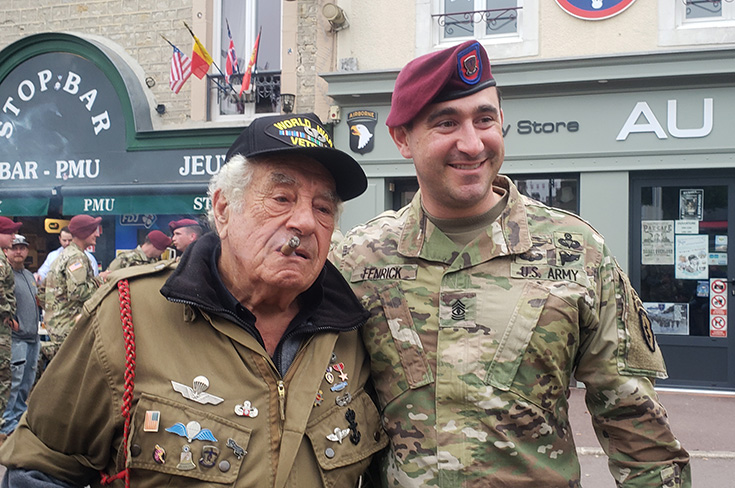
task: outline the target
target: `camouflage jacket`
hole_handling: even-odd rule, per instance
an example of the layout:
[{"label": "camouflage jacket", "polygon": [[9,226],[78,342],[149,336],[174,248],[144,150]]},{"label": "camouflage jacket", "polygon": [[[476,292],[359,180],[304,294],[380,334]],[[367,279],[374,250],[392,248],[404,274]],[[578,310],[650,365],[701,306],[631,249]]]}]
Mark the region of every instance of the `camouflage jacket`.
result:
[{"label": "camouflage jacket", "polygon": [[597,232],[578,217],[524,197],[508,179],[501,176],[493,183],[509,192],[508,204],[496,222],[462,250],[430,222],[421,209],[420,193],[404,209],[384,213],[348,233],[334,260],[372,315],[362,332],[372,359],[372,371],[391,448],[381,468],[386,486],[497,487],[580,487],[580,470],[568,416],[567,395],[572,376],[586,384],[586,400],[599,441],[610,459],[611,472],[621,488],[690,487],[689,457],[669,428],[667,417],[653,388],[653,379],[666,377],[664,364],[641,302]]},{"label": "camouflage jacket", "polygon": [[12,318],[16,312],[16,302],[14,290],[14,275],[13,270],[4,252],[0,249],[0,326],[8,319]]},{"label": "camouflage jacket", "polygon": [[156,262],[158,259],[147,257],[140,246],[138,246],[134,249],[120,253],[110,264],[108,268],[109,271],[113,271],[119,269]]},{"label": "camouflage jacket", "polygon": [[89,260],[84,252],[73,242],[65,248],[54,262],[45,282],[45,321],[54,344],[62,342],[76,322],[77,316],[81,313],[84,302],[92,296],[102,282],[99,277],[95,277]]}]

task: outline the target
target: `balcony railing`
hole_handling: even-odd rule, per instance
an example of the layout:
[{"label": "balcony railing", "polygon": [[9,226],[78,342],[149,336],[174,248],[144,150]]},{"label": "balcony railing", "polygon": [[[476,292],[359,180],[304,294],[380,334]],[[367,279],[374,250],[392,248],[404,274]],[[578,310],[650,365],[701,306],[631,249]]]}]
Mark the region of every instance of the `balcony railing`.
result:
[{"label": "balcony railing", "polygon": [[243,93],[241,97],[239,93],[242,83],[243,74],[235,74],[230,77],[230,84],[225,84],[225,76],[220,74],[207,75],[208,83],[208,92],[211,100],[216,100],[216,104],[220,109],[220,114],[224,115],[235,114],[243,114],[248,105],[254,106],[254,113],[267,113],[280,112],[280,102],[281,70],[277,71],[260,71],[252,76],[251,81],[252,87],[251,91]]},{"label": "balcony railing", "polygon": [[[455,26],[485,23],[489,31],[497,31],[509,24],[517,21],[518,13],[524,7],[510,7],[504,8],[473,11],[433,14],[432,18],[436,19],[439,26],[443,28],[448,37],[454,35]],[[468,34],[472,36],[472,28]]]}]

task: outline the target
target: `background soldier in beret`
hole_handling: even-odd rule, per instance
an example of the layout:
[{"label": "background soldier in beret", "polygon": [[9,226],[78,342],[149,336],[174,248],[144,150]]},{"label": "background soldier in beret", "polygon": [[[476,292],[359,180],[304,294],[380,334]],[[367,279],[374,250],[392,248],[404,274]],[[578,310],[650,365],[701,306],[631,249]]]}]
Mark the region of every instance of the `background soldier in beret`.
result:
[{"label": "background soldier in beret", "polygon": [[45,282],[44,319],[51,341],[42,345],[44,356],[50,361],[79,318],[84,302],[89,299],[106,278],[108,270],[95,277],[90,261],[84,251],[87,247],[95,245],[100,232],[99,228],[102,218],[82,214],[73,217],[68,225],[72,236],[72,242],[65,248],[54,262]]},{"label": "background soldier in beret", "polygon": [[134,249],[120,253],[109,265],[108,271],[112,271],[132,266],[147,264],[157,262],[163,253],[171,244],[172,240],[162,232],[158,230],[154,230],[148,233],[143,244],[138,246]]},{"label": "background soldier in beret", "polygon": [[[257,117],[228,150],[225,164],[210,183],[210,221],[215,232],[207,233],[191,245],[180,259],[119,270],[84,306],[82,318],[38,383],[22,421],[0,450],[0,463],[10,467],[5,482],[10,486],[99,486],[101,469],[112,475],[128,465],[129,486],[140,488],[270,487],[277,488],[354,488],[374,454],[387,444],[376,407],[365,389],[371,367],[359,331],[368,316],[338,271],[327,260],[331,236],[342,202],[364,193],[368,182],[358,163],[350,155],[334,149],[329,134],[314,114]],[[120,308],[128,295],[136,349],[123,339]],[[126,372],[126,359],[135,361],[134,390]],[[129,434],[120,412],[122,404],[131,415]],[[129,291],[118,293],[116,280],[128,279]]]},{"label": "background soldier in beret", "polygon": [[17,306],[14,288],[15,283],[13,270],[3,250],[11,248],[14,236],[23,223],[13,221],[6,217],[0,215],[0,408],[4,409],[6,405],[11,382],[10,364],[12,339],[10,333],[18,328],[16,317]]},{"label": "background soldier in beret", "polygon": [[412,60],[398,76],[386,125],[402,156],[413,160],[421,189],[410,204],[397,212],[389,211],[350,231],[334,258],[372,316],[362,331],[372,359],[372,371],[391,448],[381,467],[386,486],[573,488],[580,486],[580,470],[568,417],[567,397],[573,376],[586,384],[586,399],[599,441],[609,457],[611,472],[620,488],[690,487],[689,457],[669,428],[667,417],[652,386],[656,378],[666,378],[665,366],[641,302],[598,233],[578,217],[522,196],[509,178],[497,175],[504,160],[503,111],[485,50],[478,42],[468,41],[458,46]]},{"label": "background soldier in beret", "polygon": [[188,246],[198,239],[202,235],[203,231],[202,226],[196,220],[190,219],[182,219],[177,221],[173,221],[169,223],[169,227],[172,233],[172,242],[181,256]]}]

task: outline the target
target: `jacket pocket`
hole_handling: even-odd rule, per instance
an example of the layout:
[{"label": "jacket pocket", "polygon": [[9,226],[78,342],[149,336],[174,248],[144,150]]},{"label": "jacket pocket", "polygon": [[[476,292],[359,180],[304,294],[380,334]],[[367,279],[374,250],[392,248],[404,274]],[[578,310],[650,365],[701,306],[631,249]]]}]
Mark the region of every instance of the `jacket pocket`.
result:
[{"label": "jacket pocket", "polygon": [[382,429],[379,414],[371,398],[364,390],[360,390],[347,406],[334,406],[322,415],[311,420],[306,429],[306,433],[311,443],[326,487],[348,486],[347,481],[357,479],[369,465],[371,456],[386,446],[388,440]]},{"label": "jacket pocket", "polygon": [[[236,480],[247,451],[251,431],[226,419],[198,409],[160,397],[143,393],[139,400],[132,418],[129,445],[131,451],[130,468],[214,483],[233,484]],[[143,475],[149,480],[152,475]]]}]

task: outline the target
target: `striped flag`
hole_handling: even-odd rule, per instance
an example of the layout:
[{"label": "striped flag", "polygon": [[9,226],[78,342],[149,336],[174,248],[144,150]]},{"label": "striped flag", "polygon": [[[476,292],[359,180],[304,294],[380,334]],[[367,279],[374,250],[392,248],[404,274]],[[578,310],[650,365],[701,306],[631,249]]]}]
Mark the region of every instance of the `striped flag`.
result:
[{"label": "striped flag", "polygon": [[205,77],[213,60],[211,56],[201,42],[192,32],[195,43],[192,52],[192,65],[191,70],[194,75],[200,79]]},{"label": "striped flag", "polygon": [[174,45],[173,50],[173,54],[171,62],[170,81],[170,87],[177,95],[181,88],[191,75],[191,60],[176,47]]},{"label": "striped flag", "polygon": [[239,69],[235,49],[234,42],[232,38],[228,21],[227,23],[227,28],[229,40],[229,47],[227,52],[226,67],[226,75],[225,79],[226,83],[230,84],[230,77],[234,74],[239,74]]}]

